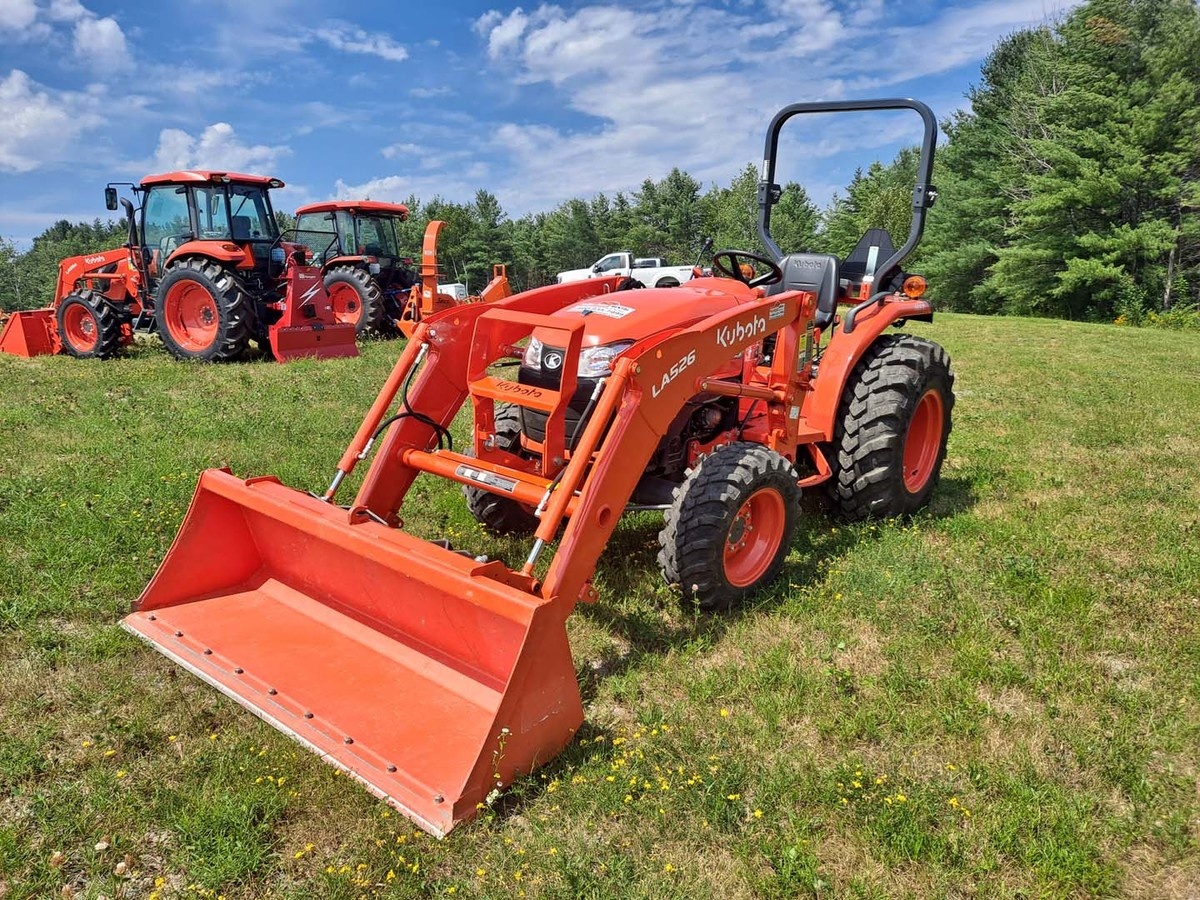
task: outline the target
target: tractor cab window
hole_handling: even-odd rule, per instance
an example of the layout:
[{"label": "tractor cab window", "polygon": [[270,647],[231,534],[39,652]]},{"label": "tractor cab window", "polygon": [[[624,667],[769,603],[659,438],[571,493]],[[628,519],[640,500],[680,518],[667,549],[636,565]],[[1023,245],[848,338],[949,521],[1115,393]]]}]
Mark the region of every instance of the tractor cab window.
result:
[{"label": "tractor cab window", "polygon": [[216,186],[194,188],[199,228],[199,238],[203,240],[230,240],[228,197],[223,184]]},{"label": "tractor cab window", "polygon": [[278,229],[268,202],[265,189],[257,185],[242,185],[232,184],[227,187],[230,206],[230,221],[233,241],[258,240],[273,242],[278,236]]},{"label": "tractor cab window", "polygon": [[395,258],[398,254],[397,244],[393,222],[390,218],[371,216],[360,216],[356,218],[357,228],[357,241],[362,253],[372,256],[384,258]]},{"label": "tractor cab window", "polygon": [[334,223],[334,214],[329,212],[322,213],[306,213],[298,217],[295,228],[296,229],[295,240],[306,247],[312,257],[324,261],[339,255],[338,238]]},{"label": "tractor cab window", "polygon": [[164,259],[180,245],[193,237],[192,227],[189,213],[186,188],[174,185],[159,185],[149,189],[143,205],[143,244],[152,254],[157,251]]}]

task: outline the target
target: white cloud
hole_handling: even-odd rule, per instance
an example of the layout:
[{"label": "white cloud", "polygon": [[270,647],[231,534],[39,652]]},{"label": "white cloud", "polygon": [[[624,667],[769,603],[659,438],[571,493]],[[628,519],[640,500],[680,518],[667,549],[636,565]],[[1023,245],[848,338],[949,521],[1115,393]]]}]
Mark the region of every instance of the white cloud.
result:
[{"label": "white cloud", "polygon": [[291,150],[287,146],[246,145],[238,138],[232,125],[223,121],[207,126],[198,138],[180,129],[164,129],[160,134],[155,156],[155,165],[164,170],[198,168],[271,174],[279,159],[290,154]]},{"label": "white cloud", "polygon": [[33,0],[0,0],[0,29],[22,31],[33,25],[37,18],[38,10]]},{"label": "white cloud", "polygon": [[988,0],[970,7],[950,10],[929,28],[904,27],[891,29],[888,41],[896,41],[900,44],[922,42],[939,48],[939,54],[929,54],[909,61],[918,64],[920,74],[945,71],[985,56],[1000,38],[1024,27],[1052,23],[1061,12],[1062,6],[1057,10],[1045,0]]},{"label": "white cloud", "polygon": [[83,132],[100,124],[104,119],[94,111],[106,106],[87,94],[71,92],[55,92],[33,81],[22,70],[14,70],[0,81],[0,121],[5,124],[0,130],[0,171],[19,173],[31,172],[48,164],[62,161],[70,156],[75,139]]},{"label": "white cloud", "polygon": [[456,91],[446,86],[424,88],[426,87],[413,88],[409,90],[408,95],[416,99],[429,99],[454,95]]},{"label": "white cloud", "polygon": [[507,53],[515,49],[528,23],[528,19],[522,9],[518,7],[506,17],[495,11],[490,11],[476,22],[476,30],[486,33],[488,41],[488,56],[494,60],[504,57]]},{"label": "white cloud", "polygon": [[389,159],[399,156],[414,156],[426,152],[419,145],[411,143],[397,143],[385,147],[380,151],[381,155]]},{"label": "white cloud", "polygon": [[93,15],[90,11],[85,8],[78,0],[51,0],[46,10],[48,17],[56,21],[71,22]]},{"label": "white cloud", "polygon": [[52,0],[45,6],[40,8],[31,0],[0,0],[0,31],[12,31],[19,40],[44,44],[48,47],[65,48],[66,29],[70,30],[72,51],[68,59],[104,73],[127,69],[131,64],[125,34],[114,17],[100,17],[76,0]]},{"label": "white cloud", "polygon": [[[980,59],[1007,32],[1043,20],[1056,0],[985,0],[944,9],[923,25],[907,25],[903,7],[872,0],[767,0],[758,3],[640,5],[594,2],[569,7],[549,4],[486,13],[473,21],[501,90],[505,80],[518,97],[533,84],[552,91],[563,106],[578,113],[568,127],[547,125],[536,116],[489,126],[493,138],[476,155],[493,154],[501,182],[489,186],[517,214],[599,191],[636,190],[645,177],[660,178],[677,165],[701,180],[725,182],[759,154],[769,118],[783,105],[797,101],[893,95],[918,77],[939,74]],[[892,153],[897,142],[914,140],[920,131],[915,115],[892,122],[846,116],[851,128],[821,120],[797,120],[791,146],[800,156],[793,169],[779,174],[816,185],[829,178],[829,159],[857,150]],[[889,53],[887,48],[918,48],[916,52]]]},{"label": "white cloud", "polygon": [[74,31],[74,47],[77,58],[85,60],[94,69],[105,71],[127,68],[130,63],[125,36],[119,24],[112,17],[98,18],[86,16],[76,20]]},{"label": "white cloud", "polygon": [[437,197],[466,202],[473,198],[477,190],[491,181],[490,170],[486,164],[478,162],[455,170],[453,174],[431,174],[423,176],[395,175],[371,179],[357,184],[351,184],[340,178],[335,182],[335,195],[337,199],[368,199],[392,202],[403,202],[412,194],[424,201]]},{"label": "white cloud", "polygon": [[369,32],[359,27],[343,22],[330,21],[312,32],[312,37],[344,52],[377,56],[388,61],[399,62],[408,59],[408,50],[386,34]]}]

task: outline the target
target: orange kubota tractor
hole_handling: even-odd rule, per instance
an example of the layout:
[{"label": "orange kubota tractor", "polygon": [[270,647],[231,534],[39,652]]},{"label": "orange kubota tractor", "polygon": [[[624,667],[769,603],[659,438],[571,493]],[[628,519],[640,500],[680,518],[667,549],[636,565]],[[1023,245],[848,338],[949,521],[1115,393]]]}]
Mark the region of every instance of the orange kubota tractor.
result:
[{"label": "orange kubota tractor", "polygon": [[[456,304],[459,300],[443,292],[438,285],[437,241],[445,223],[436,219],[428,223],[425,233],[420,271],[415,270],[413,259],[400,254],[398,224],[407,220],[409,211],[406,205],[364,200],[320,201],[297,209],[296,231],[323,267],[325,287],[338,322],[353,324],[360,335],[371,331],[383,334],[400,332],[409,337],[421,318]],[[493,278],[482,295],[468,300],[485,302],[511,295],[503,265],[493,268]]]},{"label": "orange kubota tractor", "polygon": [[411,291],[421,280],[412,268],[413,260],[401,253],[397,225],[408,219],[409,211],[405,205],[366,200],[330,201],[308,204],[296,210],[296,229],[323,268],[325,286],[338,321],[353,324],[359,334],[373,331],[383,333],[392,332]]},{"label": "orange kubota tractor", "polygon": [[104,189],[107,209],[125,208],[129,241],[120,248],[61,261],[52,307],[13,313],[0,333],[0,350],[24,357],[61,351],[79,358],[110,358],[131,342],[135,331],[157,332],[170,353],[181,359],[228,361],[243,358],[253,340],[281,361],[299,357],[357,356],[354,327],[337,322],[317,269],[300,243],[282,240],[270,203],[269,190],[284,186],[278,179],[227,172],[183,171],[148,176],[130,187],[141,202],[137,209],[111,184]]},{"label": "orange kubota tractor", "polygon": [[[921,280],[898,267],[918,242],[934,191],[929,183],[937,125],[929,108],[911,99],[789,105],[770,123],[759,195],[759,232],[771,256],[724,249],[712,261],[726,277],[699,277],[677,288],[626,290],[615,276],[544,287],[492,303],[455,306],[421,321],[321,496],[287,487],[271,476],[242,480],[224,469],[204,472],[176,542],[123,625],[174,660],[347,772],[435,835],[472,816],[489,795],[553,757],[571,740],[584,715],[564,622],[577,602],[594,602],[593,571],[624,511],[653,505],[665,511],[659,562],[690,604],[725,608],[776,577],[791,546],[802,488],[824,486],[835,509],[848,517],[906,515],[926,504],[938,480],[951,424],[953,379],[947,354],[934,343],[888,329],[933,314]],[[798,114],[875,109],[914,109],[925,125],[911,233],[899,251],[882,234],[870,233],[850,257],[782,252],[769,235],[777,146],[782,125]],[[529,555],[514,565],[415,537],[404,529],[405,497],[421,473],[461,483],[473,513],[490,529],[530,534]],[[349,505],[335,502],[343,480],[375,449],[374,461]],[[450,425],[467,402],[473,414],[465,448],[454,443]],[[494,366],[519,363],[515,381]]]}]

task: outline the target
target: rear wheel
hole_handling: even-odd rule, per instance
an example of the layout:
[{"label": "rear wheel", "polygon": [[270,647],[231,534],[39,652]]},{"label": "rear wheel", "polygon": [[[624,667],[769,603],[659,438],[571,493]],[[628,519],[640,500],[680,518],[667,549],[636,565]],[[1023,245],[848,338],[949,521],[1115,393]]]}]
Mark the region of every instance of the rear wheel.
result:
[{"label": "rear wheel", "polygon": [[380,330],[384,311],[384,299],[378,285],[368,272],[360,268],[349,266],[340,266],[329,269],[323,281],[337,322],[355,325],[357,334]]},{"label": "rear wheel", "polygon": [[948,355],[938,344],[921,338],[902,334],[879,337],[856,367],[845,388],[835,430],[831,459],[833,477],[829,483],[829,496],[835,510],[847,520],[910,515],[927,504],[938,481],[950,431],[954,378]]},{"label": "rear wheel", "polygon": [[760,444],[736,443],[718,448],[693,468],[676,492],[660,536],[659,562],[666,581],[679,584],[685,601],[705,610],[728,609],[777,576],[790,547],[797,523],[799,495],[796,472],[788,460]]},{"label": "rear wheel", "polygon": [[[532,534],[536,529],[539,521],[530,508],[512,499],[477,488],[464,485],[463,489],[468,509],[477,521],[490,531],[497,534]],[[498,406],[495,411],[496,445],[498,449],[517,455],[521,453],[519,408],[512,406]]]},{"label": "rear wheel", "polygon": [[77,358],[107,359],[115,355],[122,345],[121,318],[115,309],[98,294],[92,291],[79,291],[65,298],[56,310],[56,324],[64,352]]},{"label": "rear wheel", "polygon": [[187,259],[170,267],[158,286],[155,316],[159,335],[170,353],[177,358],[221,362],[239,359],[247,352],[252,335],[252,315],[251,302],[240,281],[233,273],[210,260]]}]

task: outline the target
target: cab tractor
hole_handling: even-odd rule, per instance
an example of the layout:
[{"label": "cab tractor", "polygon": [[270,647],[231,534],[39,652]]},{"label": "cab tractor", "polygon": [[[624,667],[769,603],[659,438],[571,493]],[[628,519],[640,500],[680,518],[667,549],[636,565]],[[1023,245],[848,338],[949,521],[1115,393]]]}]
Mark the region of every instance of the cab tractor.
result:
[{"label": "cab tractor", "polygon": [[308,204],[296,210],[296,235],[308,246],[324,273],[324,283],[337,321],[353,325],[358,334],[370,332],[391,333],[412,290],[421,280],[413,267],[413,260],[400,252],[397,224],[408,220],[409,210],[405,205],[366,200],[332,200]]},{"label": "cab tractor", "polygon": [[[311,251],[323,269],[325,286],[337,321],[353,324],[359,334],[370,332],[410,336],[420,318],[462,302],[439,284],[440,269],[437,260],[437,242],[444,223],[436,219],[427,224],[419,269],[412,258],[400,254],[398,225],[409,217],[406,205],[366,200],[330,201],[307,204],[296,211],[297,236]],[[502,266],[493,268],[493,279],[480,296],[467,298],[465,302],[487,301],[510,295],[506,274]]]},{"label": "cab tractor", "polygon": [[303,356],[323,358],[357,355],[354,328],[337,322],[320,276],[303,245],[283,239],[274,217],[268,191],[284,186],[279,179],[227,172],[180,171],[148,176],[131,188],[140,204],[118,197],[118,183],[104,189],[107,209],[125,208],[129,240],[119,248],[62,260],[51,307],[13,313],[0,333],[0,350],[22,356],[61,352],[80,358],[111,358],[132,341],[135,332],[157,333],[168,351],[180,360],[231,361],[245,357],[252,341],[281,361]]},{"label": "cab tractor", "polygon": [[[603,277],[533,289],[493,302],[453,306],[420,321],[322,494],[289,487],[272,477],[239,478],[225,469],[204,471],[176,541],[123,625],[172,659],[343,770],[433,834],[444,834],[572,742],[584,713],[565,622],[577,603],[604,602],[592,576],[624,512],[657,509],[664,517],[658,558],[662,573],[689,606],[714,611],[737,604],[781,574],[801,516],[800,491],[824,491],[837,515],[851,519],[910,515],[930,501],[945,457],[954,398],[950,360],[940,345],[894,328],[933,316],[923,280],[900,269],[918,241],[935,192],[929,182],[937,124],[929,108],[913,99],[794,104],[780,111],[769,126],[758,193],[760,238],[767,254],[727,248],[712,255],[717,277],[696,277],[677,287],[628,289],[629,279]],[[915,110],[925,124],[909,236],[898,250],[885,232],[869,230],[848,257],[781,249],[770,236],[771,208],[782,192],[774,177],[780,129],[794,117],[815,112]],[[425,512],[410,489],[421,474],[455,482],[483,528],[527,538],[512,560],[488,558],[496,548],[420,538],[404,522]],[[353,498],[338,498],[359,462],[374,457]],[[464,441],[450,427],[465,405],[471,414]]]}]

